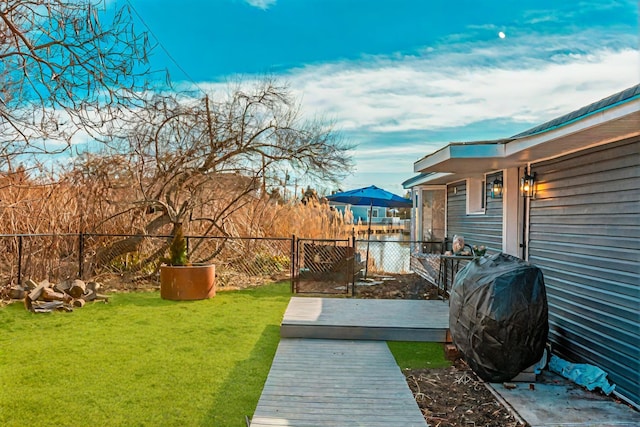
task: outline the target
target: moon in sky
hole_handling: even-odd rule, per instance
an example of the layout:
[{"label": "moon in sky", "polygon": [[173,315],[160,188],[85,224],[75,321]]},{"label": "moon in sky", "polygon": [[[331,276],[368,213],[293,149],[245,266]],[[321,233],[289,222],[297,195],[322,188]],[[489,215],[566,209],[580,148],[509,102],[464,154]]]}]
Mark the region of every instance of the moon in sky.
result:
[{"label": "moon in sky", "polygon": [[499,38],[504,39],[506,37],[505,33],[501,31],[501,32],[498,33]]}]

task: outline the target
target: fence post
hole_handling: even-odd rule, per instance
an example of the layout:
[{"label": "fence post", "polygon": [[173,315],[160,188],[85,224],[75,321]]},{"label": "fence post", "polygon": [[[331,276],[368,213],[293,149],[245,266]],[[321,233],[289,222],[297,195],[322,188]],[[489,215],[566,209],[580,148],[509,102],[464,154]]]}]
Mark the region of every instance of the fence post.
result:
[{"label": "fence post", "polygon": [[23,240],[23,236],[21,235],[19,236],[18,237],[18,260],[17,273],[18,277],[17,284],[20,285],[22,284],[22,262]]},{"label": "fence post", "polygon": [[78,241],[79,249],[79,266],[78,275],[79,279],[83,279],[84,268],[84,233],[81,231],[79,234],[79,243]]},{"label": "fence post", "polygon": [[353,297],[355,297],[355,293],[356,291],[355,286],[356,280],[355,276],[356,260],[356,238],[354,233],[349,239],[350,244],[352,249],[352,255],[350,265],[350,270],[349,274],[350,274],[352,288],[351,295]]},{"label": "fence post", "polygon": [[291,270],[290,274],[291,282],[291,293],[295,293],[295,283],[296,261],[296,238],[295,234],[293,234],[291,240],[291,253],[290,257],[291,261]]}]

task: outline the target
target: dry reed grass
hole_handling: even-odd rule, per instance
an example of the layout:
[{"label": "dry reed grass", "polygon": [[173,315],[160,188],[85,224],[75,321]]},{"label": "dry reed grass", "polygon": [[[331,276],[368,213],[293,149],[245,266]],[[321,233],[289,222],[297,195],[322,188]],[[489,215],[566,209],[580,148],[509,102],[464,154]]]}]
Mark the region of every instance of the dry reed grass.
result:
[{"label": "dry reed grass", "polygon": [[[5,234],[48,234],[53,236],[26,237],[22,239],[22,277],[53,280],[78,275],[79,243],[77,233],[118,234],[144,234],[145,226],[157,215],[142,208],[125,204],[123,194],[131,190],[125,186],[109,186],[99,180],[83,179],[73,174],[64,175],[61,179],[47,181],[30,179],[23,169],[0,176],[0,226]],[[350,232],[341,213],[331,209],[328,204],[313,200],[305,204],[299,202],[287,203],[252,194],[244,199],[237,209],[223,220],[227,237],[289,238],[293,235],[304,238],[347,239]],[[206,259],[208,254],[218,252],[215,261],[221,264],[221,275],[234,279],[238,273],[233,270],[239,263],[252,266],[251,271],[260,260],[259,272],[274,275],[275,265],[287,272],[288,265],[282,260],[289,256],[289,243],[275,240],[239,239],[226,240],[224,250],[217,251],[221,243],[220,239],[210,239],[209,244],[196,247],[194,256]],[[84,269],[96,274],[104,271],[121,274],[142,262],[166,246],[166,239],[141,239],[137,251],[108,262],[108,266],[102,265],[97,253],[115,242],[115,238],[103,236],[90,236],[85,238],[84,258],[87,263]],[[16,281],[19,237],[1,237],[0,242],[0,261],[4,267],[0,271],[2,283]],[[222,236],[201,220],[185,224],[186,234],[193,236],[201,235]],[[197,217],[215,216],[215,205],[209,204],[199,209]],[[171,228],[169,223],[159,229],[159,234],[170,234]],[[271,259],[269,263],[263,262],[265,258]],[[153,272],[153,268],[142,272]],[[229,267],[226,273],[223,266]]]}]

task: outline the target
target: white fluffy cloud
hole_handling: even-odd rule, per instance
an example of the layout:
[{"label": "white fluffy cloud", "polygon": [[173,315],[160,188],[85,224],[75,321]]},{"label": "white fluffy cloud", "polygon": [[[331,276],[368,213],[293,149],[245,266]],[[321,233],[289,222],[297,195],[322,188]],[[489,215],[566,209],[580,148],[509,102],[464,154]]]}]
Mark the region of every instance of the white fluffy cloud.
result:
[{"label": "white fluffy cloud", "polygon": [[[503,40],[495,37],[495,28],[487,28],[492,34],[491,40],[477,42],[464,37],[443,47],[430,47],[415,55],[369,56],[359,60],[310,65],[289,71],[281,76],[301,98],[304,114],[324,116],[334,120],[350,141],[358,145],[354,152],[358,173],[343,184],[350,188],[373,184],[381,186],[391,180],[387,187],[399,191],[401,181],[411,176],[414,161],[452,141],[475,140],[507,137],[596,101],[638,83],[640,72],[639,53],[635,41],[616,34],[606,35],[587,32],[563,36],[517,35],[512,33]],[[219,90],[222,85],[202,83],[201,87]]]},{"label": "white fluffy cloud", "polygon": [[[449,66],[441,61],[445,58],[432,59],[427,56],[392,63],[382,60],[376,63],[356,64],[352,67],[336,64],[308,67],[290,75],[289,79],[293,87],[302,95],[306,110],[328,112],[344,130],[367,130],[377,132],[395,132],[420,129],[429,130],[464,126],[485,120],[504,119],[526,123],[541,122],[568,112],[637,83],[638,77],[638,51],[630,49],[618,51],[605,49],[584,54],[569,54],[561,61],[551,58],[547,61],[539,61],[532,67],[501,66],[499,61],[484,65]],[[474,54],[485,56],[486,52],[479,51]]]}]

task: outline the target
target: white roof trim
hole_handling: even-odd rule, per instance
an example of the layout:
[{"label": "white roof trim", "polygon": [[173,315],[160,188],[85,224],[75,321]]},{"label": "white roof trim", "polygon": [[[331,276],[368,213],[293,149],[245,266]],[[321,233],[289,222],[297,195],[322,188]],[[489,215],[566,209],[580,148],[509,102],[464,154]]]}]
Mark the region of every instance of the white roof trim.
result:
[{"label": "white roof trim", "polygon": [[589,129],[640,111],[640,99],[635,99],[624,104],[607,109],[593,114],[589,116],[558,128],[533,135],[520,138],[513,141],[506,146],[506,156],[510,156],[515,155],[541,144]]},{"label": "white roof trim", "polygon": [[463,159],[485,159],[502,158],[506,156],[506,145],[503,140],[497,140],[484,143],[471,143],[467,144],[461,143],[450,144],[442,149],[414,163],[414,172],[421,172],[431,166],[441,163],[446,160],[454,158]]},{"label": "white roof trim", "polygon": [[[442,164],[452,160],[476,159],[481,160],[504,160],[504,163],[492,166],[508,167],[511,163],[522,163],[525,159],[529,162],[538,160],[527,155],[528,151],[556,140],[601,126],[618,119],[622,119],[626,116],[637,115],[640,110],[640,97],[590,115],[559,127],[536,134],[521,137],[516,139],[498,140],[484,142],[452,143],[441,149],[414,162],[414,172],[422,173],[437,170],[440,164],[440,173],[444,169]],[[549,151],[554,152],[558,155],[565,154],[567,148],[560,144],[547,146],[552,150],[546,150],[546,156],[549,157]],[[432,182],[442,178],[441,174],[428,176],[426,182]],[[586,148],[595,142],[586,140],[582,148]],[[634,133],[622,132],[618,136],[625,137]],[[575,145],[571,148],[572,152],[579,148]]]},{"label": "white roof trim", "polygon": [[[412,188],[416,186],[428,184],[434,181],[441,181],[442,179],[452,175],[451,173],[434,173],[425,176],[420,179],[415,181],[416,182],[412,182],[410,186],[404,188]],[[435,185],[441,185],[443,184],[439,183]]]}]

